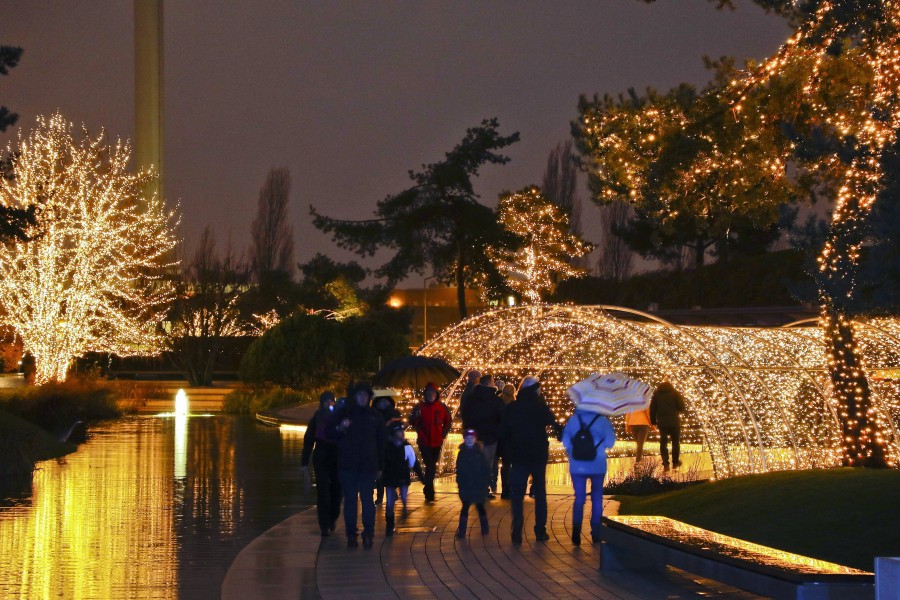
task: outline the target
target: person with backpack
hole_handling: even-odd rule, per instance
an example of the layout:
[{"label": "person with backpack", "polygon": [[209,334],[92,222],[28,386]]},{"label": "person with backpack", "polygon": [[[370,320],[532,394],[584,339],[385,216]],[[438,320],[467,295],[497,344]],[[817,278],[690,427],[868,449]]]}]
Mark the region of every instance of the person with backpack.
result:
[{"label": "person with backpack", "polygon": [[304,438],[301,459],[301,466],[304,482],[309,483],[309,465],[311,457],[316,483],[316,502],[318,521],[322,537],[327,537],[335,530],[340,511],[342,496],[338,471],[338,439],[334,414],[335,398],[333,392],[327,391],[321,394],[319,408],[314,414],[308,425]]},{"label": "person with backpack", "polygon": [[592,543],[600,543],[601,522],[603,507],[603,484],[607,470],[606,450],[613,446],[616,438],[613,428],[608,418],[599,412],[596,406],[592,404],[590,398],[584,398],[578,405],[563,429],[562,441],[569,458],[569,466],[575,497],[572,514],[572,541],[575,546],[580,545],[584,510],[587,492],[587,481],[591,481],[591,499],[592,503],[590,521]]}]

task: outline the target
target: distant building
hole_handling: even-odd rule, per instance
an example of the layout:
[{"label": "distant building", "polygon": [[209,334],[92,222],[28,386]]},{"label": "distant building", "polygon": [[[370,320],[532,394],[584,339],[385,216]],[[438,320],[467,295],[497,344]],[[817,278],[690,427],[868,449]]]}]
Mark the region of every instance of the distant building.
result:
[{"label": "distant building", "polygon": [[[430,288],[395,289],[391,294],[388,301],[391,306],[411,308],[413,316],[410,338],[410,348],[417,348],[438,335],[447,328],[460,322],[456,287],[428,287]],[[478,291],[466,289],[466,303],[468,315],[471,316],[497,307],[487,303]]]}]

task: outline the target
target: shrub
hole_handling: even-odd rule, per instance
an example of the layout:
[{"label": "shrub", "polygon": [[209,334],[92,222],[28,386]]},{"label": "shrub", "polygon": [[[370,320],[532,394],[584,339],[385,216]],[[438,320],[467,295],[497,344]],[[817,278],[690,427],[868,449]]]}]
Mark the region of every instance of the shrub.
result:
[{"label": "shrub", "polygon": [[233,414],[252,415],[258,412],[284,406],[318,401],[318,394],[315,390],[307,391],[299,391],[279,386],[255,386],[237,389],[231,392],[224,398],[223,407],[224,412]]},{"label": "shrub", "polygon": [[684,472],[662,471],[660,476],[656,476],[660,461],[646,459],[641,462],[636,462],[631,470],[621,478],[607,480],[603,490],[605,494],[644,496],[665,492],[697,484],[706,481],[699,478],[699,469],[695,463]]},{"label": "shrub", "polygon": [[87,376],[71,377],[65,383],[50,383],[35,387],[18,388],[0,395],[0,408],[35,424],[47,431],[57,434],[68,429],[77,420],[88,422],[119,417],[121,413],[115,403],[121,394],[120,389],[115,383]]},{"label": "shrub", "polygon": [[340,370],[344,359],[344,349],[340,334],[340,327],[337,321],[303,313],[298,313],[288,317],[252,343],[241,362],[240,371],[241,380],[255,384],[272,383],[295,388],[312,388],[328,383],[334,372]]}]

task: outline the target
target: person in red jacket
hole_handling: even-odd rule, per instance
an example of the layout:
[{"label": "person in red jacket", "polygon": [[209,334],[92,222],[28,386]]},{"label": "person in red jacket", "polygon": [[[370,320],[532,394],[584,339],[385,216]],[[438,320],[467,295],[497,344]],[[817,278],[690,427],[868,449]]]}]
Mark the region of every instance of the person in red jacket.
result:
[{"label": "person in red jacket", "polygon": [[447,406],[440,401],[437,387],[432,383],[428,383],[424,389],[424,400],[414,407],[408,421],[415,427],[417,434],[417,444],[425,467],[424,478],[424,494],[427,502],[435,501],[434,480],[437,470],[437,464],[440,458],[442,445],[451,428],[452,416]]}]

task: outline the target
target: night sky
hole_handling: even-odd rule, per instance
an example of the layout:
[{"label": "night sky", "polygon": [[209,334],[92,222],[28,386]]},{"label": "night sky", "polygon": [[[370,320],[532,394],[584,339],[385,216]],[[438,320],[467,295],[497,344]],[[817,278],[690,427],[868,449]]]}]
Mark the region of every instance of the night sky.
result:
[{"label": "night sky", "polygon": [[[742,0],[735,11],[718,11],[704,0],[661,0],[650,6],[634,0],[403,1],[279,1],[165,0],[165,183],[168,202],[181,204],[181,234],[190,250],[205,225],[212,225],[220,242],[246,249],[259,189],[270,166],[288,166],[292,175],[292,216],[298,262],[308,260],[317,250],[343,260],[351,257],[312,227],[307,210],[311,203],[330,216],[365,219],[379,199],[408,187],[407,171],[441,159],[463,136],[466,129],[489,117],[498,116],[503,134],[519,131],[523,140],[509,149],[511,164],[487,167],[475,184],[485,203],[494,206],[499,192],[540,183],[550,149],[568,137],[579,94],[619,93],[630,87],[667,89],[683,81],[701,84],[708,79],[701,60],[704,55],[760,59],[772,53],[790,32],[783,21]],[[21,115],[18,125],[0,136],[2,147],[33,126],[35,116],[60,110],[66,118],[95,132],[104,127],[111,137],[133,138],[133,29],[131,0],[5,0],[2,10],[0,44],[24,47],[22,62],[0,81],[0,103]],[[585,236],[597,242],[595,211],[585,209]]]}]

